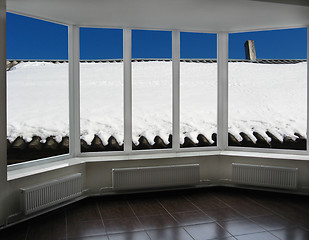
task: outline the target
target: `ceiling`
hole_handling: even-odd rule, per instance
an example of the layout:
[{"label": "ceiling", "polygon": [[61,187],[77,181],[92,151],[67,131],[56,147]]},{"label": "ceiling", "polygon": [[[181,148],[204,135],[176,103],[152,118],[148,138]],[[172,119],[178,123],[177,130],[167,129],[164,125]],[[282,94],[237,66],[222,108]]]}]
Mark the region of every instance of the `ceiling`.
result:
[{"label": "ceiling", "polygon": [[298,5],[309,6],[309,1],[307,0],[251,0],[254,1],[258,1],[271,2],[278,3],[291,4]]},{"label": "ceiling", "polygon": [[305,26],[309,25],[309,1],[305,0],[194,0],[7,0],[7,10],[13,12],[44,19],[66,24],[72,24],[84,26],[125,27],[152,29],[177,29],[185,31],[205,31],[212,32],[227,31],[231,32],[278,28],[285,28]]}]

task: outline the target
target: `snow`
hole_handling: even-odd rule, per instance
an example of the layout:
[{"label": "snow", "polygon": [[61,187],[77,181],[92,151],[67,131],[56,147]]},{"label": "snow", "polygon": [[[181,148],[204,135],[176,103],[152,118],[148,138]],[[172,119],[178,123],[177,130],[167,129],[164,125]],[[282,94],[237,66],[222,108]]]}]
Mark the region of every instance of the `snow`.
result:
[{"label": "snow", "polygon": [[[290,64],[261,64],[238,62],[229,63],[229,131],[239,140],[243,139],[238,133],[245,132],[253,141],[257,141],[252,132],[257,131],[266,139],[271,140],[264,132],[269,131],[282,141],[285,135],[296,139],[295,132],[306,137],[306,63]],[[69,133],[68,78],[68,63],[30,62],[17,64],[12,70],[7,72],[8,112],[8,140],[13,141],[17,136],[22,136],[29,142],[34,135],[40,136],[44,140],[50,136],[54,136],[58,142]],[[81,63],[81,93],[81,138],[90,144],[95,134],[102,138],[103,144],[107,144],[109,137],[114,136],[119,143],[123,143],[124,135],[123,106],[123,63],[102,63]],[[140,136],[145,136],[152,145],[154,141],[154,137],[158,135],[168,144],[168,136],[172,133],[172,62],[152,61],[150,62],[132,62],[132,104],[133,126],[132,135],[133,141],[136,145]],[[203,134],[211,142],[211,135],[217,131],[217,63],[188,63],[182,62],[180,69],[180,110],[180,130],[181,144],[187,136],[196,143],[198,134]]]},{"label": "snow", "polygon": [[270,138],[264,132],[269,131],[282,141],[285,136],[289,136],[294,139],[297,137],[293,133],[298,133],[306,137],[306,111],[307,105],[306,103],[307,75],[306,71],[307,67],[307,63],[290,64],[263,64],[241,63],[229,63],[229,132],[233,134],[238,140],[242,139],[239,133],[244,131],[254,142],[257,139],[252,134],[254,130],[259,133],[270,142]]}]

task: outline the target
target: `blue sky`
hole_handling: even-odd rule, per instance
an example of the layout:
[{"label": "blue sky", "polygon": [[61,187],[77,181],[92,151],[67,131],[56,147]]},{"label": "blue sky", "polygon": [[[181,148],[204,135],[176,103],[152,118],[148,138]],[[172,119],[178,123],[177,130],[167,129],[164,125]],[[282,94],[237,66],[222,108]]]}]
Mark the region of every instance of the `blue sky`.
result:
[{"label": "blue sky", "polygon": [[[68,59],[68,27],[39,20],[13,14],[7,12],[7,59]],[[229,35],[229,57],[232,59],[244,59],[245,55],[244,44],[247,39],[254,40],[257,54],[257,58],[274,59],[305,59],[307,56],[306,28],[270,31],[265,31],[246,33],[234,33]],[[121,29],[101,29],[81,28],[80,33],[80,39],[81,47],[80,51],[81,59],[121,59],[122,55],[123,47],[122,43],[123,39]],[[169,31],[158,31],[132,30],[132,58],[171,58],[172,54],[172,33]],[[196,33],[181,33],[181,58],[217,58],[216,47],[217,45],[216,34]]]}]

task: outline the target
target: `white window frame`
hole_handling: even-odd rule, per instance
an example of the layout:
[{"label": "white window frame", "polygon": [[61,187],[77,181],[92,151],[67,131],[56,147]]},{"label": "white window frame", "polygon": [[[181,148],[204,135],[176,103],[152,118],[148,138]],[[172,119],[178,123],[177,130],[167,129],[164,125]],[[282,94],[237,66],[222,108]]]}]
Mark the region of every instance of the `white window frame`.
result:
[{"label": "white window frame", "polygon": [[[307,120],[307,139],[306,150],[284,149],[264,148],[260,148],[237,146],[228,146],[223,150],[227,151],[238,152],[242,153],[242,152],[263,153],[270,153],[292,155],[292,154],[297,155],[309,155],[309,143],[308,139],[309,119],[309,95],[308,97],[309,91],[309,39],[309,26],[297,26],[295,27],[288,28],[284,28],[276,29],[278,28],[268,29],[258,30],[244,31],[245,33],[252,32],[256,32],[272,30],[284,30],[293,29],[306,28],[307,30],[307,114],[306,112]],[[241,32],[229,32],[229,34],[238,33],[243,33]],[[227,109],[226,115],[228,119],[228,107]],[[226,127],[228,130],[228,121]],[[226,137],[227,137],[228,140],[228,134]],[[228,98],[228,93],[227,96]]]},{"label": "white window frame", "polygon": [[[21,16],[25,16],[34,19],[36,19],[68,27],[68,36],[69,66],[68,74],[69,88],[68,92],[69,108],[69,134],[70,138],[73,133],[74,133],[72,127],[77,123],[71,123],[76,121],[76,118],[73,118],[74,111],[71,110],[74,99],[73,100],[73,94],[76,98],[77,89],[73,91],[73,80],[76,88],[76,82],[77,76],[70,73],[70,68],[72,68],[73,58],[70,61],[70,57],[74,55],[74,59],[78,57],[76,55],[77,47],[79,48],[79,42],[77,43],[75,38],[77,34],[76,33],[79,29],[79,27],[74,25],[69,25],[61,22],[53,21],[49,19],[35,17],[28,15],[24,14]],[[11,171],[24,168],[25,167],[29,167],[38,166],[42,163],[50,163],[63,161],[71,158],[80,154],[77,152],[73,153],[74,148],[71,149],[71,141],[75,141],[70,139],[69,145],[69,153],[43,158],[33,160],[14,164],[7,166],[7,170]],[[0,107],[0,114],[5,117],[5,122],[1,120],[1,124],[5,124],[5,154],[6,152],[6,146],[7,124],[7,110],[3,111]],[[5,104],[7,103],[7,97],[5,92],[5,96],[0,94],[0,97]],[[75,27],[75,35],[70,35],[70,28]],[[74,51],[69,52],[72,47],[74,48]],[[74,68],[76,68],[76,64],[74,64]],[[6,165],[7,163],[7,156],[6,158]],[[13,13],[19,15],[19,13]],[[75,44],[72,44],[74,40]],[[74,76],[74,81],[72,77],[72,76]],[[5,83],[7,80],[5,77]],[[6,37],[6,32],[4,36]],[[6,86],[4,89],[6,90]],[[79,60],[79,54],[78,58]]]},{"label": "white window frame", "polygon": [[[180,148],[180,136],[179,132],[180,128],[180,32],[187,32],[208,33],[210,32],[196,31],[185,31],[165,29],[123,28],[123,43],[124,81],[124,151],[111,151],[89,152],[80,152],[78,156],[87,157],[109,156],[122,155],[135,155],[154,154],[169,153],[190,152],[213,151],[218,151],[219,140],[217,139],[217,146],[194,147],[186,148]],[[131,62],[132,58],[132,30],[155,30],[172,32],[172,132],[173,136],[172,144],[172,148],[160,149],[151,149],[133,150],[132,147],[132,66]],[[217,117],[218,127],[221,120],[217,111]],[[218,96],[220,85],[218,80],[217,95]],[[219,100],[217,101],[218,108],[223,109],[219,105]],[[219,130],[217,130],[217,138],[219,134]],[[217,39],[219,39],[219,34],[217,33]],[[218,43],[217,45],[217,51],[218,49]],[[219,73],[217,77],[219,79]]]},{"label": "white window frame", "polygon": [[[80,62],[79,49],[80,45],[79,38],[79,28],[84,26],[68,25],[56,22],[56,23],[69,27],[69,91],[70,147],[69,154],[35,160],[8,166],[7,169],[12,170],[30,166],[40,165],[42,163],[58,161],[71,158],[78,157],[111,156],[148,155],[154,158],[163,153],[182,153],[196,152],[196,154],[202,153],[215,154],[231,151],[235,153],[240,152],[289,154],[300,155],[309,155],[309,141],[307,141],[307,150],[266,149],[262,148],[238,147],[228,147],[228,38],[229,32],[212,32],[217,34],[217,66],[218,70],[217,79],[217,146],[184,148],[180,148],[179,130],[180,124],[180,38],[180,32],[196,32],[203,33],[203,31],[176,30],[166,29],[154,29],[152,30],[172,31],[172,95],[172,118],[173,126],[172,130],[173,136],[172,148],[168,149],[144,150],[132,150],[132,67],[131,63],[132,43],[131,45],[132,29],[142,29],[137,27],[127,28],[122,28],[123,32],[123,61],[124,65],[123,69],[124,83],[124,151],[89,152],[81,153],[80,144],[80,85],[79,60]],[[307,133],[309,128],[309,33],[309,26],[305,26],[307,29]],[[1,121],[1,129],[6,128],[6,107],[2,104],[0,108],[2,119],[5,121]],[[2,90],[1,98],[6,100],[6,95]],[[108,28],[105,26],[88,26],[95,28]],[[2,81],[0,86],[6,86]],[[303,28],[304,26],[293,27],[296,28]],[[111,28],[122,29],[118,27],[108,27]],[[3,142],[4,134],[1,135]],[[43,21],[49,21],[41,18]]]}]

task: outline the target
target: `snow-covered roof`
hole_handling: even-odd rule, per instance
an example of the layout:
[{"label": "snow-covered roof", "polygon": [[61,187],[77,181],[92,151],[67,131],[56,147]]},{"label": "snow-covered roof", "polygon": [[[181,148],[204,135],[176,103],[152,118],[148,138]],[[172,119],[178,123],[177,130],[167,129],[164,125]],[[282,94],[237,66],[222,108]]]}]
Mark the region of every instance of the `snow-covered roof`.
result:
[{"label": "snow-covered roof", "polygon": [[[306,145],[306,73],[307,65],[305,60],[259,60],[255,62],[244,60],[232,60],[229,65],[229,141],[232,146],[264,147],[298,149],[304,149]],[[57,152],[67,150],[68,122],[68,63],[55,61],[49,61],[7,62],[16,64],[7,73],[8,81],[8,138],[10,151],[31,149]],[[97,62],[85,61],[81,62],[81,130],[82,150],[87,151],[121,149],[124,140],[123,125],[123,88],[122,65],[119,60],[97,60]],[[134,116],[132,138],[134,149],[168,148],[171,143],[171,71],[171,62],[167,58],[157,62],[149,59],[139,59],[132,63],[134,96],[133,109]],[[182,111],[180,135],[182,147],[209,146],[216,144],[217,120],[217,87],[217,65],[215,59],[187,59],[181,62],[181,107]],[[154,93],[158,97],[150,97],[148,93]]]},{"label": "snow-covered roof", "polygon": [[[241,59],[229,59],[229,62],[248,62],[252,63],[271,64],[294,64],[302,62],[306,62],[308,60],[302,59],[259,59],[252,61],[253,60]],[[43,62],[56,63],[54,64],[61,63],[68,63],[68,60],[35,60],[24,59],[22,60],[18,59],[20,60],[7,60],[7,70],[9,70],[14,66],[20,63],[29,62]],[[90,59],[88,60],[80,60],[81,63],[110,63],[121,62],[124,60],[120,59]],[[185,62],[206,63],[216,63],[218,59],[180,59],[180,62]],[[132,59],[132,62],[140,62],[159,61],[163,61],[168,62],[172,60],[170,59],[148,59],[143,58],[139,59]]]}]

